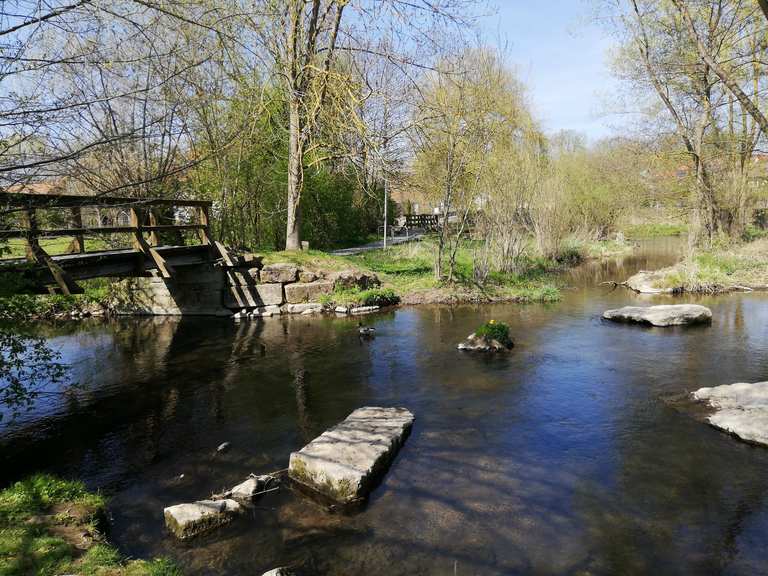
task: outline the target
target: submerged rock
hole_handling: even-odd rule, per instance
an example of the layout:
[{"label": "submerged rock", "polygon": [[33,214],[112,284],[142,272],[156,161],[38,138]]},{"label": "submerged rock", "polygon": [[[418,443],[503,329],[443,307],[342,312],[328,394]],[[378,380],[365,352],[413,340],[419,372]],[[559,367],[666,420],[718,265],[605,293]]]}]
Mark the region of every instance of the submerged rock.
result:
[{"label": "submerged rock", "polygon": [[237,485],[223,495],[226,498],[230,498],[242,503],[249,503],[266,490],[277,485],[278,481],[276,477],[269,475],[264,475],[260,476],[251,476],[243,482]]},{"label": "submerged rock", "polygon": [[686,304],[678,305],[663,305],[643,307],[629,306],[604,312],[603,318],[616,322],[639,323],[662,327],[681,325],[701,324],[711,322],[712,314],[710,309],[700,305]]},{"label": "submerged rock", "polygon": [[477,336],[474,332],[468,336],[466,340],[457,345],[458,350],[487,352],[506,351],[512,349],[514,345],[511,341],[508,346],[495,339],[491,339],[484,336]]},{"label": "submerged rock", "polygon": [[279,567],[266,572],[261,576],[293,576],[294,572],[289,569],[290,568],[284,567]]},{"label": "submerged rock", "polygon": [[374,487],[379,478],[386,470],[410,431],[414,418],[412,413],[404,408],[363,407],[354,411],[342,422],[325,432],[299,451],[290,454],[289,475],[291,479],[342,504],[346,504],[365,497]]},{"label": "submerged rock", "polygon": [[203,500],[192,503],[178,504],[164,509],[164,515],[166,526],[177,538],[185,540],[223,525],[231,521],[242,509],[241,505],[233,499],[224,499],[222,500]]},{"label": "submerged rock", "polygon": [[768,382],[738,383],[708,388],[701,388],[692,394],[693,398],[698,401],[707,403],[715,412],[706,419],[711,425],[721,430],[732,434],[745,441],[764,445],[768,445]]},{"label": "submerged rock", "polygon": [[666,270],[659,270],[657,271],[640,271],[626,280],[625,285],[636,292],[648,294],[676,293],[682,291],[682,287],[658,287],[665,280],[666,274]]}]

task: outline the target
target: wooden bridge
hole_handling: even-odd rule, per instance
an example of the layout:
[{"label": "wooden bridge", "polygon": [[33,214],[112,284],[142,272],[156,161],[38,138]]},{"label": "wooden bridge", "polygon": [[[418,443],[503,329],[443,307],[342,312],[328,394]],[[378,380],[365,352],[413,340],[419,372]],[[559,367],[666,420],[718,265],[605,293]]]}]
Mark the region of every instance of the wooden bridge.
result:
[{"label": "wooden bridge", "polygon": [[[33,276],[40,283],[57,287],[64,294],[81,293],[82,289],[76,281],[98,277],[120,277],[143,276],[154,270],[167,279],[172,278],[177,267],[198,265],[221,258],[229,264],[229,257],[224,247],[211,238],[209,221],[210,201],[195,200],[145,199],[98,196],[28,194],[2,192],[0,196],[0,212],[4,222],[13,222],[12,226],[0,229],[0,241],[22,238],[25,243],[26,257],[0,260],[0,272],[16,272]],[[131,247],[110,250],[86,251],[85,236],[127,234]],[[97,226],[84,226],[84,210],[110,208],[120,210],[127,222],[121,225],[103,225],[100,217]],[[51,255],[40,245],[41,238],[72,237],[67,254]],[[42,229],[39,224],[39,211],[56,211],[55,217],[48,220],[67,221],[70,227]],[[183,209],[194,223],[176,224],[175,217],[176,209]],[[183,235],[184,231],[195,231],[197,244],[187,245]],[[161,238],[173,238],[172,244],[162,244]],[[162,220],[174,222],[166,224]]]}]

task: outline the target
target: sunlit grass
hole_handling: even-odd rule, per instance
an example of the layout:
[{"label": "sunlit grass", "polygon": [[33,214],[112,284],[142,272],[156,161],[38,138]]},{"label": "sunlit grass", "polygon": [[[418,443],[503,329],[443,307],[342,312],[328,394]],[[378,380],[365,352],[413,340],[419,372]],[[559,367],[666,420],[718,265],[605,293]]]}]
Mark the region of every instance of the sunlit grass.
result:
[{"label": "sunlit grass", "polygon": [[[106,502],[103,496],[87,491],[81,482],[65,480],[44,474],[37,474],[10,486],[0,492],[0,576],[76,574],[87,576],[179,576],[180,570],[168,560],[140,561],[126,561],[115,548],[110,545],[100,536],[99,525],[105,515]],[[96,541],[84,553],[75,546],[74,537],[81,538],[82,533],[92,535]]]}]

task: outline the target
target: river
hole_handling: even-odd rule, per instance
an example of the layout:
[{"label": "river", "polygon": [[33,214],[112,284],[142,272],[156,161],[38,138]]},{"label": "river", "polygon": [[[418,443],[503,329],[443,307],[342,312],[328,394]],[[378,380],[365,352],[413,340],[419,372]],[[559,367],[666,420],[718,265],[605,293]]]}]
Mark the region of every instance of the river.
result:
[{"label": "river", "polygon": [[[0,424],[0,481],[4,484],[40,469],[78,478],[111,496],[112,541],[131,557],[171,556],[190,574],[259,574],[276,566],[297,563],[319,575],[654,574],[767,574],[768,566],[768,450],[744,444],[668,407],[663,398],[705,386],[768,379],[768,293],[685,298],[713,308],[712,327],[661,329],[603,323],[603,310],[628,304],[670,302],[670,296],[645,297],[598,283],[675,262],[682,244],[670,238],[644,242],[632,256],[588,262],[568,274],[562,302],[549,304],[402,308],[365,318],[378,332],[373,341],[360,341],[354,319],[292,317],[237,324],[223,319],[127,319],[82,322],[39,327],[73,366],[72,376],[83,386],[69,395],[46,398],[17,420]],[[266,496],[243,520],[185,545],[177,542],[163,529],[163,506],[197,499],[236,484],[250,472],[263,473],[287,467],[288,455],[362,405],[402,405],[416,414],[413,434],[363,511],[352,515],[331,514],[288,490]],[[479,324],[490,319],[509,323],[516,346],[510,354],[481,356],[459,353],[454,346]],[[231,451],[217,455],[216,447],[228,440]]]}]

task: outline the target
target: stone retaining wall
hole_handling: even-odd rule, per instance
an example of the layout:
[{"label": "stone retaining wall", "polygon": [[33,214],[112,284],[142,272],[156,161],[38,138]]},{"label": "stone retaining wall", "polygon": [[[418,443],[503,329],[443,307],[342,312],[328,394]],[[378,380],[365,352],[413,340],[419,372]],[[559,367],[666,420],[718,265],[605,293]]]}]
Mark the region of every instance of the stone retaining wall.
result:
[{"label": "stone retaining wall", "polygon": [[356,272],[351,270],[327,272],[304,269],[291,263],[276,263],[262,266],[258,257],[246,255],[238,258],[236,266],[228,268],[211,265],[199,265],[175,269],[174,278],[165,279],[156,273],[146,277],[132,278],[120,281],[115,289],[112,307],[117,314],[148,315],[228,315],[234,312],[244,315],[265,316],[281,313],[310,313],[319,310],[318,302],[322,296],[332,294],[336,287],[349,288],[353,287],[368,288],[380,285],[376,275]]}]

